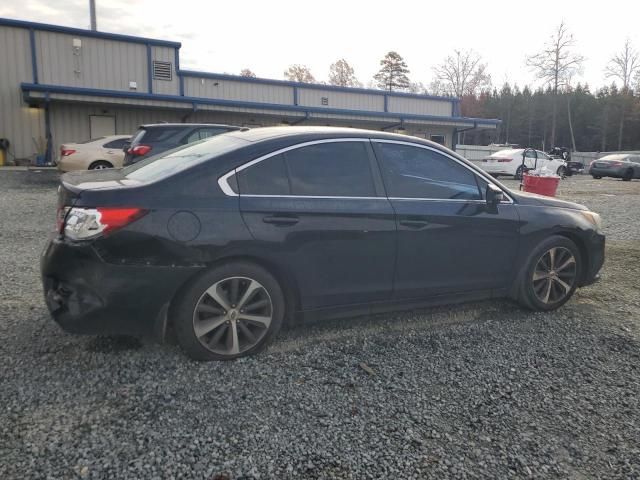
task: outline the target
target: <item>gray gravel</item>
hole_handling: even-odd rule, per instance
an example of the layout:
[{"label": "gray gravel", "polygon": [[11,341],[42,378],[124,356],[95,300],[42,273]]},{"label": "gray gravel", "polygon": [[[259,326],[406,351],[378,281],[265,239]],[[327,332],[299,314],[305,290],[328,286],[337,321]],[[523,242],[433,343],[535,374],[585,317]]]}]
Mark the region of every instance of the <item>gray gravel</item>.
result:
[{"label": "gray gravel", "polygon": [[42,300],[37,258],[55,219],[55,174],[0,171],[0,256],[2,293],[0,297],[0,478],[206,478],[354,478],[640,478],[640,290],[637,276],[640,264],[640,182],[593,181],[584,177],[564,180],[559,195],[586,204],[603,215],[608,236],[608,259],[602,283],[583,289],[560,312],[545,314],[526,313],[508,302],[488,302],[303,326],[285,332],[265,354],[235,362],[200,364],[188,360],[177,348],[124,338],[95,338],[66,335],[49,319]]}]

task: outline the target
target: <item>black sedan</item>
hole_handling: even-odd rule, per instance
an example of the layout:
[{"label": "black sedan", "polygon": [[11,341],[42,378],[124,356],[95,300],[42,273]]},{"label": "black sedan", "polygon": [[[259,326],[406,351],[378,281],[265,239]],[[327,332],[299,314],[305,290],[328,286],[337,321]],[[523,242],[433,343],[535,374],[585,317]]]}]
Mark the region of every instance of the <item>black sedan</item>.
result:
[{"label": "black sedan", "polygon": [[64,174],[59,192],[58,228],[43,252],[41,266],[47,305],[54,319],[68,332],[87,333],[153,334],[161,338],[173,331],[184,350],[195,359],[229,359],[258,352],[275,336],[284,321],[363,314],[486,298],[510,297],[532,310],[553,310],[567,302],[578,287],[594,283],[605,258],[599,216],[583,206],[551,198],[513,192],[458,155],[437,144],[417,138],[372,131],[334,128],[279,127],[230,132],[120,170]]}]

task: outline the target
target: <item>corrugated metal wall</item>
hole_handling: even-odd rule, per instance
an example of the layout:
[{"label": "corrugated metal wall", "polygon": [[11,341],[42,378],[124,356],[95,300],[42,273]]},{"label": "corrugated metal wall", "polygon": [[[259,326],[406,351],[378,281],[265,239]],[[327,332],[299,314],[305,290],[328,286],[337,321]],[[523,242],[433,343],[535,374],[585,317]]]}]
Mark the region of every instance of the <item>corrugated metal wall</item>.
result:
[{"label": "corrugated metal wall", "polygon": [[179,78],[176,73],[175,56],[175,48],[168,47],[152,46],[152,61],[156,61],[169,62],[171,65],[171,81],[153,79],[153,92],[161,94],[175,95],[179,95]]},{"label": "corrugated metal wall", "polygon": [[0,27],[0,138],[7,138],[11,143],[9,160],[14,156],[18,158],[31,158],[36,152],[36,148],[32,139],[44,138],[44,110],[30,108],[22,102],[21,82],[31,82],[33,78],[29,42],[29,30],[10,27]]},{"label": "corrugated metal wall", "polygon": [[256,102],[293,105],[293,88],[288,86],[274,85],[269,85],[247,82],[223,80],[206,78],[184,77],[184,94],[187,96]]},{"label": "corrugated metal wall", "polygon": [[[129,81],[137,82],[137,92],[148,92],[147,55],[147,45],[43,31],[36,31],[36,40],[37,62],[40,83],[47,84],[115,90],[129,90]],[[81,40],[81,47],[74,48],[73,39]]]},{"label": "corrugated metal wall", "polygon": [[61,103],[51,103],[51,129],[56,157],[60,144],[68,142],[79,142],[90,138],[89,115],[102,115],[115,117],[116,134],[133,134],[140,124],[166,122],[180,122],[184,113],[174,110],[131,108]]},{"label": "corrugated metal wall", "polygon": [[[381,95],[361,93],[354,93],[331,90],[310,89],[298,88],[299,105],[324,108],[335,108],[355,110],[363,110],[384,112],[384,97]],[[326,104],[323,104],[322,98],[326,99]]]},{"label": "corrugated metal wall", "polygon": [[393,112],[410,114],[429,115],[444,116],[448,117],[452,116],[452,102],[445,100],[425,99],[421,99],[413,97],[399,97],[389,96],[388,103],[388,111]]}]

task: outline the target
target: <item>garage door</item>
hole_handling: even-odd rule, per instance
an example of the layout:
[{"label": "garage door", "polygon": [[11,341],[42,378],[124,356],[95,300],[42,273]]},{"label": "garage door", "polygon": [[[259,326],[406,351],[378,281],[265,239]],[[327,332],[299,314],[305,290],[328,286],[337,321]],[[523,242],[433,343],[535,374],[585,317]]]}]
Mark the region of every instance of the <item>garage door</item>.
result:
[{"label": "garage door", "polygon": [[116,130],[115,127],[115,116],[90,115],[90,135],[91,139],[112,135],[115,135]]}]

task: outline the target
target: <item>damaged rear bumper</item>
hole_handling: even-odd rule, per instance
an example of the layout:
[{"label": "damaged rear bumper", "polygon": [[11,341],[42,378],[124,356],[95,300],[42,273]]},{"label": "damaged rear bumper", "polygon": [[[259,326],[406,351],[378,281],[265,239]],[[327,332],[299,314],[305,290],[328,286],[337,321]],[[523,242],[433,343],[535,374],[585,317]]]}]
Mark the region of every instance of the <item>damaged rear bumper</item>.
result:
[{"label": "damaged rear bumper", "polygon": [[178,290],[200,268],[144,265],[113,264],[104,261],[90,243],[74,243],[57,237],[50,240],[41,256],[41,273],[46,304],[53,318],[65,331],[83,334],[111,334],[152,335],[157,328],[157,323],[162,321],[168,305]]}]

